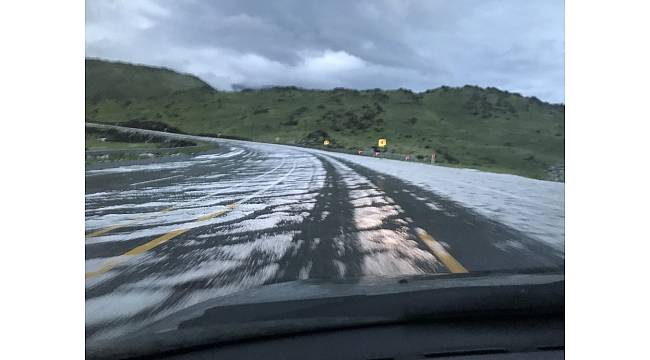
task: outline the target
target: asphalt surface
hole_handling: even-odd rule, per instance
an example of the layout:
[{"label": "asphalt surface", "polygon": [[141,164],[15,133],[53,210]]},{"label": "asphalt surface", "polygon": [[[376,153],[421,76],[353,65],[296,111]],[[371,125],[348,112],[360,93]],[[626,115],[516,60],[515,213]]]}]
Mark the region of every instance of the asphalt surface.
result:
[{"label": "asphalt surface", "polygon": [[395,178],[325,155],[294,148],[265,145],[226,143],[211,152],[196,156],[181,156],[91,166],[86,169],[86,338],[108,338],[121,335],[196,303],[256,286],[299,279],[332,279],[374,276],[404,276],[435,273],[526,270],[563,267],[564,255],[514,229],[484,217],[447,199]]}]

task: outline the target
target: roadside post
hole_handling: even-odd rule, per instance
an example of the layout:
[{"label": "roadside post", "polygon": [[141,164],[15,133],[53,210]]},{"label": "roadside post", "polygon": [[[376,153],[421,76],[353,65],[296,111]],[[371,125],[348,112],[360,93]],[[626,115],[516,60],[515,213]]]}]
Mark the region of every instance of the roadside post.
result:
[{"label": "roadside post", "polygon": [[377,144],[378,148],[375,153],[375,156],[379,157],[381,153],[381,149],[385,149],[385,148],[387,144],[387,140],[385,138],[381,138],[379,139]]}]

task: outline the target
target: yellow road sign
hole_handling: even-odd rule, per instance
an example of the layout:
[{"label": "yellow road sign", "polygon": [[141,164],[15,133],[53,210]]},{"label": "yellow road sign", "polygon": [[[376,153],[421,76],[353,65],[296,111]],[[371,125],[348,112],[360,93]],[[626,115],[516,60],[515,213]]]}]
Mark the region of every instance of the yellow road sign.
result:
[{"label": "yellow road sign", "polygon": [[323,144],[325,145],[329,145],[330,143],[330,141],[328,140],[324,140]]},{"label": "yellow road sign", "polygon": [[378,140],[378,146],[383,148],[384,147],[388,144],[387,143],[386,139],[382,138]]}]

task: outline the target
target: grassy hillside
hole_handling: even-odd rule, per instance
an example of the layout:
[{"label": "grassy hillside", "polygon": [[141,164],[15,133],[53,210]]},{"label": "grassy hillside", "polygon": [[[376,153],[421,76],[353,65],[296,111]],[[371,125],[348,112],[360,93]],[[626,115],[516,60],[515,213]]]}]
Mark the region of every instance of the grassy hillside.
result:
[{"label": "grassy hillside", "polygon": [[549,178],[548,170],[564,164],[564,106],[545,103],[533,97],[526,97],[492,88],[469,86],[458,88],[442,87],[421,93],[404,90],[308,90],[291,87],[282,87],[236,92],[217,92],[194,77],[179,74],[166,70],[91,60],[86,62],[86,117],[89,122],[121,123],[131,120],[131,125],[147,121],[192,134],[220,134],[260,141],[319,146],[327,135],[337,147],[347,149],[368,148],[380,137],[388,138],[388,152],[413,153],[413,157],[428,158],[434,150],[440,163],[456,166],[464,166],[511,173],[542,179]]},{"label": "grassy hillside", "polygon": [[207,84],[198,78],[190,75],[182,75],[168,69],[143,66],[117,62],[111,62],[93,59],[86,59],[85,63],[86,91],[86,99],[98,101],[107,98],[124,100],[133,99],[139,99],[173,94],[174,92],[205,87],[210,88]]}]

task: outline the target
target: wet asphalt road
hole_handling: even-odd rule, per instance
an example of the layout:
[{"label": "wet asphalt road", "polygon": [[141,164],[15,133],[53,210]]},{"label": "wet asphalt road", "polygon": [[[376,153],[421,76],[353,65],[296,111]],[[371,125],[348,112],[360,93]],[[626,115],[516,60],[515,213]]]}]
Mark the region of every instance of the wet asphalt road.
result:
[{"label": "wet asphalt road", "polygon": [[238,145],[226,144],[206,154],[93,166],[86,169],[86,338],[108,338],[122,334],[199,302],[247,288],[296,279],[326,279],[447,273],[454,270],[418,233],[424,231],[451,257],[469,272],[563,267],[563,254],[513,229],[484,217],[449,200],[398,179],[328,156],[298,149],[261,144]]}]

